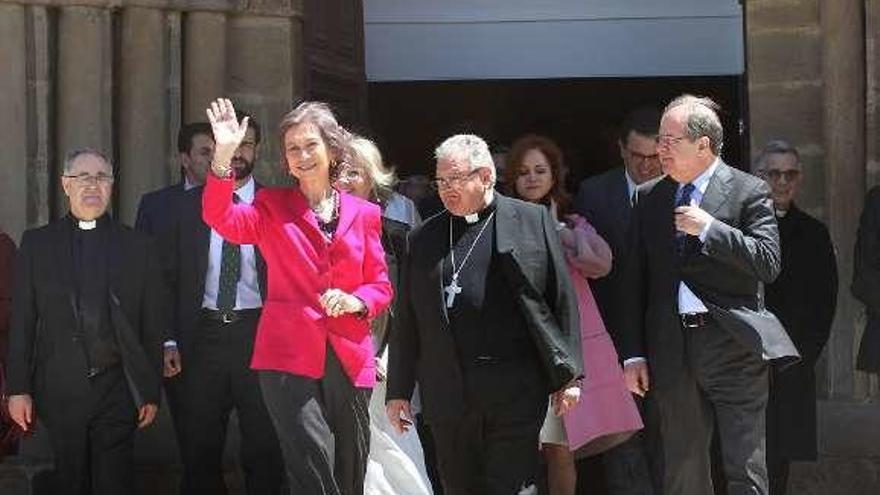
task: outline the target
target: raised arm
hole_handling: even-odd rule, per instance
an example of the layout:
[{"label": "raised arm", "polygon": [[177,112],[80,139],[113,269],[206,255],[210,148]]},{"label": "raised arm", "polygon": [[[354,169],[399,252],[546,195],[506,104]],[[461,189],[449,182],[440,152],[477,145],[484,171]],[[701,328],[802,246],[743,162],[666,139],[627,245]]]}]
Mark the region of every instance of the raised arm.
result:
[{"label": "raised arm", "polygon": [[259,244],[263,229],[263,217],[258,207],[245,204],[234,204],[232,199],[235,186],[235,178],[231,163],[233,156],[244,138],[248,128],[248,116],[239,123],[230,99],[216,99],[206,111],[212,127],[215,143],[214,157],[211,165],[212,173],[208,176],[202,200],[204,221],[226,239],[239,244]]}]

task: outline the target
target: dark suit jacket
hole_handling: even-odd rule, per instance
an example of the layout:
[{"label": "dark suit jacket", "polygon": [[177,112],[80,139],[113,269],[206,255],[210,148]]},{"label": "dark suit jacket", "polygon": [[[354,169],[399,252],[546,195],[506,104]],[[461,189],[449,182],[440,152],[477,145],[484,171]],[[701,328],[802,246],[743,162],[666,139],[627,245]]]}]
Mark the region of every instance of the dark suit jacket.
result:
[{"label": "dark suit jacket", "polygon": [[728,166],[721,162],[712,177],[699,207],[715,217],[701,250],[679,261],[674,249],[674,206],[678,183],[666,176],[642,184],[638,190],[638,201],[630,231],[631,252],[626,256],[623,275],[625,291],[619,297],[629,301],[630,310],[621,312],[621,357],[625,359],[637,356],[647,357],[651,367],[655,389],[661,388],[679,376],[683,366],[683,342],[678,310],[678,281],[684,281],[708,308],[713,318],[742,345],[765,359],[782,359],[796,357],[797,352],[778,319],[765,309],[762,284],[775,280],[781,268],[778,229],[768,187],[762,180]]},{"label": "dark suit jacket", "polygon": [[[74,226],[68,216],[40,228],[29,230],[24,233],[17,261],[14,306],[10,339],[9,394],[33,394],[39,414],[47,421],[64,414],[65,407],[73,401],[83,400],[90,386],[86,377],[87,364],[83,348],[76,336],[78,322],[75,295],[71,238]],[[145,235],[110,221],[108,225],[109,251],[108,267],[110,307],[115,336],[131,391],[137,405],[148,403],[158,404],[160,396],[161,339],[166,321],[165,292],[154,243]]]},{"label": "dark suit jacket", "polygon": [[587,179],[582,182],[574,202],[574,209],[587,220],[610,246],[613,258],[612,269],[605,277],[589,280],[590,287],[595,298],[606,327],[615,344],[619,346],[618,327],[615,314],[627,308],[626,300],[616,297],[623,291],[620,287],[622,262],[627,250],[626,237],[632,214],[624,168],[619,167]]},{"label": "dark suit jacket", "polygon": [[838,280],[835,255],[828,231],[825,226],[793,205],[786,216],[778,219],[782,252],[782,269],[777,280],[766,286],[766,302],[768,309],[778,316],[802,356],[802,361],[773,373],[768,411],[768,445],[772,441],[778,454],[788,459],[813,460],[817,454],[816,415],[816,390],[815,364],[828,338],[836,306]]},{"label": "dark suit jacket", "polygon": [[866,196],[864,208],[860,220],[854,252],[854,261],[853,278],[851,288],[852,294],[866,306],[867,316],[866,327],[861,342],[856,365],[857,369],[874,373],[880,373],[880,186],[871,189]]},{"label": "dark suit jacket", "polygon": [[16,249],[15,244],[9,236],[0,231],[0,365],[4,364],[8,343],[9,321],[11,310],[12,293],[13,289],[14,260]]},{"label": "dark suit jacket", "polygon": [[[451,333],[442,290],[442,263],[449,251],[448,230],[449,213],[444,211],[429,219],[421,226],[414,230],[410,238],[410,253],[404,273],[398,310],[398,324],[390,339],[387,399],[409,399],[418,380],[426,421],[431,422],[456,419],[465,411],[462,372]],[[550,393],[582,374],[579,319],[576,300],[554,224],[546,208],[506,197],[496,193],[495,248],[506,277],[517,296],[515,307],[522,311],[531,331],[549,382]]]},{"label": "dark suit jacket", "polygon": [[[202,194],[205,188],[201,186],[189,190],[180,195],[176,202],[175,211],[168,220],[169,227],[159,234],[159,242],[161,246],[165,277],[169,284],[171,299],[171,312],[170,333],[167,338],[176,340],[181,351],[185,353],[189,351],[190,338],[197,329],[204,296],[205,280],[208,264],[211,228],[202,220]],[[254,246],[261,297],[266,298],[266,264],[258,248]],[[260,186],[256,185],[258,191]]]},{"label": "dark suit jacket", "polygon": [[174,205],[178,195],[182,195],[185,191],[183,181],[155,191],[147,193],[142,196],[138,207],[135,225],[136,229],[154,236],[159,235],[162,230],[171,226],[174,215]]}]

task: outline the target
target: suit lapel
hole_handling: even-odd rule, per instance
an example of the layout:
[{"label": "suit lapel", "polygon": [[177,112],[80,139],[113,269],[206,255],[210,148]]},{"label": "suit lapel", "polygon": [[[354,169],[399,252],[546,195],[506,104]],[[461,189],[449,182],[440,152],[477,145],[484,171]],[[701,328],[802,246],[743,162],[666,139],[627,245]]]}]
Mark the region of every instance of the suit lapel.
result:
[{"label": "suit lapel", "polygon": [[347,231],[351,226],[359,213],[359,209],[353,197],[347,193],[340,191],[338,194],[340,203],[338,224],[336,230],[335,237],[343,237]]},{"label": "suit lapel", "polygon": [[56,223],[57,235],[58,241],[54,247],[55,258],[57,265],[57,272],[59,279],[63,285],[68,296],[68,302],[77,324],[79,321],[76,299],[76,290],[73,272],[74,263],[72,249],[73,227],[73,220],[69,217],[65,217]]},{"label": "suit lapel", "polygon": [[710,180],[699,207],[714,216],[716,213],[726,201],[732,186],[731,182],[733,178],[728,166],[722,161],[718,166]]},{"label": "suit lapel", "polygon": [[122,266],[125,261],[123,250],[123,244],[120,238],[121,231],[116,223],[109,220],[103,235],[102,242],[108,254],[107,266],[108,284],[110,291],[118,295],[121,280]]},{"label": "suit lapel", "polygon": [[517,230],[510,227],[518,225],[519,218],[515,208],[511,207],[510,200],[506,197],[496,193],[496,215],[494,228],[495,232],[496,252],[499,254],[515,254],[515,247],[517,243],[514,233]]},{"label": "suit lapel", "polygon": [[614,187],[610,189],[611,198],[610,207],[615,217],[614,224],[616,228],[620,230],[619,235],[619,245],[623,245],[625,234],[625,226],[628,226],[631,219],[633,206],[630,201],[628,185],[625,174],[625,170],[622,166],[616,176]]}]

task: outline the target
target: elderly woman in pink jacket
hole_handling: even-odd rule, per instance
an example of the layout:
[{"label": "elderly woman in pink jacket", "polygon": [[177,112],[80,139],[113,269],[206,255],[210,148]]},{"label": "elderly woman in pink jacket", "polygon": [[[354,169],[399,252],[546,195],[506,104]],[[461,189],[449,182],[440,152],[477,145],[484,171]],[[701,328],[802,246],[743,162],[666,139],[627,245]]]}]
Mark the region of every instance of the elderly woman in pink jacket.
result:
[{"label": "elderly woman in pink jacket", "polygon": [[506,158],[505,178],[513,196],[526,201],[543,204],[550,208],[559,223],[558,230],[578,300],[585,377],[582,384],[580,402],[563,417],[551,404],[541,432],[542,450],[547,461],[549,492],[555,495],[574,495],[576,486],[574,455],[594,455],[619,444],[643,426],[634,402],[626,387],[616,351],[603,323],[586,280],[607,275],[611,267],[611,251],[608,245],[581,216],[569,214],[570,199],[563,189],[565,170],[560,148],[548,138],[529,135],[516,140]]},{"label": "elderly woman in pink jacket", "polygon": [[234,176],[230,162],[247,128],[247,117],[240,123],[230,100],[221,99],[213,102],[208,112],[216,143],[212,168],[203,193],[203,219],[229,242],[257,245],[268,266],[268,293],[257,329],[251,365],[258,372],[262,394],[279,437],[291,493],[341,495],[362,495],[369,448],[368,402],[376,375],[369,321],[387,307],[393,295],[381,240],[381,213],[378,206],[332,187],[332,178],[346,154],[348,133],[339,125],[329,108],[320,102],[303,102],[283,117],[279,129],[284,164],[297,183],[295,187],[262,187],[251,204],[233,202]]}]

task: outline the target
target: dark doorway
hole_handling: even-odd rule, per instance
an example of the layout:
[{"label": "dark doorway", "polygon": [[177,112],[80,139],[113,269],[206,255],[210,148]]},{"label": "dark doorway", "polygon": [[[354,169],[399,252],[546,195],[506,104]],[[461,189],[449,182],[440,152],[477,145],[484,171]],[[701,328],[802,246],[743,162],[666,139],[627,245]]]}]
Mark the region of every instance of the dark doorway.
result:
[{"label": "dark doorway", "polygon": [[640,105],[655,104],[661,107],[675,96],[684,93],[710,96],[721,105],[725,131],[724,159],[734,166],[742,166],[745,141],[739,130],[743,109],[739,76],[694,77],[511,80],[400,82],[369,83],[368,90],[369,135],[377,141],[388,163],[395,165],[401,177],[419,173],[431,175],[433,168],[432,151],[442,139],[454,133],[465,132],[475,133],[485,138],[495,151],[502,152],[516,137],[529,132],[543,134],[557,141],[563,150],[570,169],[569,188],[588,176],[618,165],[619,155],[616,146],[617,126],[628,111]]}]

